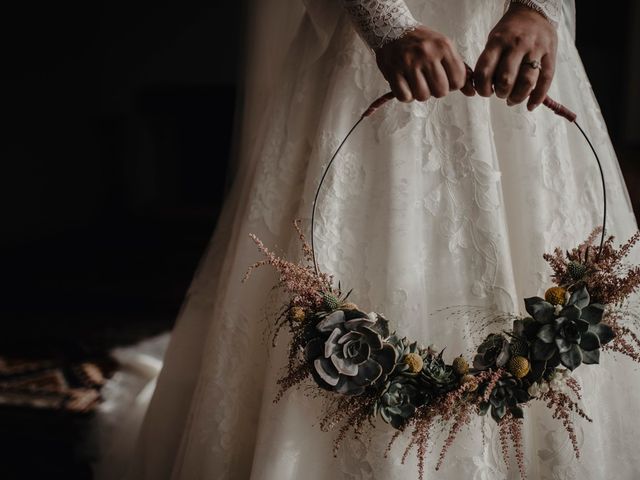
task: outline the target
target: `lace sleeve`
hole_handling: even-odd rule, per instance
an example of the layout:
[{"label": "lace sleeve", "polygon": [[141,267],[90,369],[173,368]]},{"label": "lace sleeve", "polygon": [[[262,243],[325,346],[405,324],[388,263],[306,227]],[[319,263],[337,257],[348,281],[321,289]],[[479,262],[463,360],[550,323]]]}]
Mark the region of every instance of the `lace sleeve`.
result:
[{"label": "lace sleeve", "polygon": [[561,20],[562,8],[562,0],[506,0],[505,9],[512,3],[517,3],[522,4],[538,12],[557,28]]},{"label": "lace sleeve", "polygon": [[355,29],[372,50],[378,48],[389,42],[398,38],[419,25],[411,13],[403,0],[342,0],[345,7],[353,22]]}]

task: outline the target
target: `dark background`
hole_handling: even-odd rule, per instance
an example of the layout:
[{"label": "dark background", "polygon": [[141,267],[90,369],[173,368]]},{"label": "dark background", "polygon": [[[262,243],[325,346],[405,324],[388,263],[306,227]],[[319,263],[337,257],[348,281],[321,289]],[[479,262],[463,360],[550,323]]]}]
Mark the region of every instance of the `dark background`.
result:
[{"label": "dark background", "polygon": [[[198,260],[212,232],[223,196],[241,68],[244,2],[107,2],[4,5],[0,31],[2,42],[2,126],[0,192],[2,271],[0,353],[40,353],[53,350],[88,352],[133,342],[170,328]],[[636,212],[640,212],[640,168],[640,109],[638,96],[640,48],[640,7],[629,0],[603,7],[600,2],[581,2],[578,6],[578,45],[604,114],[634,200]],[[88,478],[88,470],[59,443],[56,434],[77,420],[11,411],[0,417],[14,420],[0,425],[0,464],[12,466],[16,478],[27,478],[34,469],[34,458],[49,478]]]}]

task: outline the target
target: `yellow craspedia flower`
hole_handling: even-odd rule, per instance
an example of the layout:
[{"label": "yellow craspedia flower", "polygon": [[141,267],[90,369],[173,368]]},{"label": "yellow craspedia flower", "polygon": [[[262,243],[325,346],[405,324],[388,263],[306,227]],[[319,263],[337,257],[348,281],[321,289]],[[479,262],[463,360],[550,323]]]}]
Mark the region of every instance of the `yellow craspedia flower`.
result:
[{"label": "yellow craspedia flower", "polygon": [[289,313],[289,317],[292,321],[296,322],[300,322],[304,321],[305,317],[305,312],[303,308],[298,306],[295,306],[290,309]]},{"label": "yellow craspedia flower", "polygon": [[411,373],[418,373],[422,370],[424,362],[422,358],[419,354],[415,353],[407,353],[403,359],[403,363],[407,365]]},{"label": "yellow craspedia flower", "polygon": [[478,387],[478,382],[474,375],[468,374],[466,374],[462,376],[460,380],[460,384],[472,384],[468,387],[468,391],[475,391]]},{"label": "yellow craspedia flower", "polygon": [[565,289],[561,287],[551,287],[546,291],[545,296],[545,300],[553,305],[564,305],[566,301],[566,293],[567,293]]},{"label": "yellow craspedia flower", "polygon": [[356,304],[352,303],[343,303],[340,308],[343,310],[357,310],[358,308],[358,306]]},{"label": "yellow craspedia flower", "polygon": [[469,371],[469,365],[466,359],[461,356],[457,356],[454,360],[452,365],[455,372],[459,375],[464,375],[468,373]]},{"label": "yellow craspedia flower", "polygon": [[508,371],[518,379],[525,377],[529,373],[530,369],[530,364],[527,358],[520,356],[514,356],[509,360],[508,365]]}]

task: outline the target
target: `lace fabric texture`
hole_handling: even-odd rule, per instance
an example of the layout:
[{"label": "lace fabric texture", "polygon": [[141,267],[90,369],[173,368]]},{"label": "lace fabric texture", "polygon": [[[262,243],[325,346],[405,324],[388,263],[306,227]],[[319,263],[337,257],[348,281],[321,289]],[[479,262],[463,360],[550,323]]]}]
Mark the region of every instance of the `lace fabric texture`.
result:
[{"label": "lace fabric texture", "polygon": [[[278,252],[298,259],[298,239],[291,222],[299,217],[308,230],[313,196],[321,173],[340,140],[370,102],[389,88],[345,14],[328,28],[319,32],[320,18],[305,16],[261,124],[247,138],[247,148],[209,248],[198,269],[174,332],[127,479],[141,480],[297,480],[396,480],[417,478],[417,462],[413,454],[400,464],[407,437],[401,435],[387,459],[382,455],[394,429],[379,421],[369,438],[347,438],[336,459],[330,451],[335,434],[322,432],[317,425],[323,402],[304,396],[304,390],[291,391],[277,404],[272,403],[286,358],[284,337],[272,349],[269,324],[284,299],[272,288],[277,276],[267,269],[256,272],[247,284],[239,283],[247,265],[261,258],[247,234],[254,233]],[[597,169],[582,138],[572,125],[540,107],[530,114],[524,106],[508,107],[503,100],[452,94],[442,99],[410,104],[391,102],[360,126],[335,163],[320,198],[316,242],[320,269],[333,273],[363,309],[381,311],[401,334],[447,349],[445,355],[470,354],[478,343],[471,318],[453,312],[473,306],[483,312],[524,312],[522,298],[545,293],[550,272],[541,255],[555,247],[568,248],[583,240],[600,219],[602,200]],[[576,418],[582,457],[576,460],[564,429],[541,404],[527,408],[524,430],[525,462],[530,479],[551,480],[639,479],[636,440],[640,419],[629,410],[640,403],[640,373],[627,361],[606,355],[598,367],[580,369],[574,376],[585,385],[583,406],[594,419],[592,424]],[[559,51],[551,95],[574,110],[602,158],[610,198],[609,232],[623,240],[637,228],[611,142],[568,28],[559,24]],[[493,422],[477,419],[455,442],[441,471],[433,471],[443,438],[432,438],[425,472],[428,479],[502,480],[519,478],[515,464],[508,466],[501,458],[499,437]],[[504,12],[504,0],[407,0],[415,19],[448,35],[470,63],[479,57],[489,32]],[[326,49],[311,63],[306,63],[322,35],[327,35]],[[629,261],[640,262],[638,251]],[[492,325],[493,332],[509,325]]]},{"label": "lace fabric texture", "polygon": [[525,5],[535,10],[540,13],[556,27],[559,25],[562,14],[563,0],[506,0],[505,8],[507,8],[510,3],[517,3]]},{"label": "lace fabric texture", "polygon": [[403,0],[343,0],[344,5],[352,20],[355,28],[367,44],[373,49],[378,48],[391,41],[399,38],[407,32],[419,25]]}]

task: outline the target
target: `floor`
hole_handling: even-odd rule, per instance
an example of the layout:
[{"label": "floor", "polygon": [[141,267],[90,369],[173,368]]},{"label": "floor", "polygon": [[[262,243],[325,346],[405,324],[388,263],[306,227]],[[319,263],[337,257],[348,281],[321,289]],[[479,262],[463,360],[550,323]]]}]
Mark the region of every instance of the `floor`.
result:
[{"label": "floor", "polygon": [[[2,318],[10,319],[0,340],[0,354],[39,358],[63,357],[70,362],[76,359],[102,359],[112,347],[129,345],[170,329],[199,258],[211,234],[215,218],[183,214],[172,218],[153,218],[133,219],[49,239],[44,250],[41,243],[16,247],[3,267],[3,275],[13,281],[3,289],[8,301],[2,304]],[[3,407],[0,411],[0,462],[3,480],[58,479],[92,479],[90,463],[97,457],[96,446],[89,443],[92,414]]]}]

